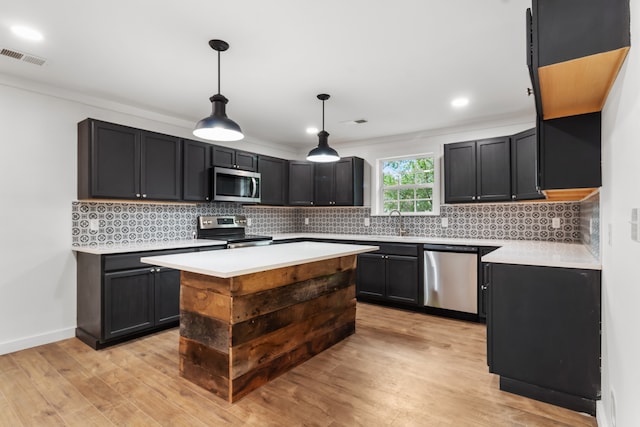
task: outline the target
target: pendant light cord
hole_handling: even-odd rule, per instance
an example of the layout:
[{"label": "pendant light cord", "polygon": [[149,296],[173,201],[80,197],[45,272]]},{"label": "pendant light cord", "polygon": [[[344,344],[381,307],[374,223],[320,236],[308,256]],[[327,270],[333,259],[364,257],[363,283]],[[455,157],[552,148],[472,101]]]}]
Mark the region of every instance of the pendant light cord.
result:
[{"label": "pendant light cord", "polygon": [[221,82],[220,72],[221,68],[220,67],[220,52],[219,50],[217,51],[218,55],[218,94],[220,94],[220,80]]},{"label": "pendant light cord", "polygon": [[325,107],[325,102],[326,101],[322,100],[322,129],[324,132],[325,122],[325,112],[324,105]]}]

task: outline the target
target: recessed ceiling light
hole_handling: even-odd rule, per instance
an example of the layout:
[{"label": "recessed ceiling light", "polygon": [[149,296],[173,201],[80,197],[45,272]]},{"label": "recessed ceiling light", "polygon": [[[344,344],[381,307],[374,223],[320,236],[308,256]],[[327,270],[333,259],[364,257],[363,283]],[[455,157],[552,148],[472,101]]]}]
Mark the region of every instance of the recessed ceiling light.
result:
[{"label": "recessed ceiling light", "polygon": [[315,127],[309,127],[306,129],[306,133],[311,134],[317,134],[319,131],[319,129]]},{"label": "recessed ceiling light", "polygon": [[467,106],[469,103],[469,99],[465,97],[458,97],[460,98],[456,98],[451,101],[451,106],[456,107],[454,108],[459,108]]},{"label": "recessed ceiling light", "polygon": [[15,25],[11,27],[11,30],[15,35],[28,40],[35,41],[40,41],[44,38],[42,33],[32,28],[20,25]]}]

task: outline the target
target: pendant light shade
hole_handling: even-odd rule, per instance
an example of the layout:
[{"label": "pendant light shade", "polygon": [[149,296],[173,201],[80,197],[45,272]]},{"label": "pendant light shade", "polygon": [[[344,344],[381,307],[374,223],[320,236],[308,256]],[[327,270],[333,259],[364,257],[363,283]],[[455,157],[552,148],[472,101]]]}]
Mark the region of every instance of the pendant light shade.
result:
[{"label": "pendant light shade", "polygon": [[340,157],[337,152],[337,151],[328,146],[328,139],[329,133],[324,130],[324,102],[331,96],[327,94],[320,94],[316,97],[322,101],[322,130],[318,133],[319,141],[318,146],[310,151],[306,159],[313,162],[323,162],[321,163],[334,162],[340,160]]},{"label": "pendant light shade", "polygon": [[225,51],[229,48],[229,44],[221,40],[210,40],[209,44],[211,48],[218,52],[218,93],[210,97],[212,105],[212,114],[197,123],[193,133],[197,137],[208,140],[217,141],[237,141],[243,139],[244,136],[239,125],[235,122],[227,117],[226,112],[226,105],[229,100],[220,93],[220,52]]}]

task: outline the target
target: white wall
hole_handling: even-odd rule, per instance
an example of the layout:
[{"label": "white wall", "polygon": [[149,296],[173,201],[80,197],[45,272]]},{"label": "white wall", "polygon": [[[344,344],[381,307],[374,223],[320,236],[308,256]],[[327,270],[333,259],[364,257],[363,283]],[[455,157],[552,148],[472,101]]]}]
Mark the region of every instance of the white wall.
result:
[{"label": "white wall", "polygon": [[[0,192],[2,203],[0,210],[0,322],[0,354],[7,353],[73,336],[76,324],[76,293],[75,258],[71,250],[71,201],[76,200],[77,122],[89,117],[184,137],[191,137],[191,128],[193,124],[128,107],[36,86],[0,75]],[[250,140],[240,142],[242,149],[285,158],[293,157],[297,153],[284,147],[274,147],[260,141]]]},{"label": "white wall", "polygon": [[[603,112],[603,186],[601,194],[601,239],[603,270],[602,291],[603,295],[602,376],[602,402],[598,406],[598,419],[600,427],[631,427],[640,425],[640,309],[640,243],[630,240],[630,230],[631,208],[640,208],[640,97],[640,38],[638,31],[640,24],[640,3],[636,0],[631,0],[631,50],[610,94]],[[615,396],[615,406],[612,400],[612,392]]]}]

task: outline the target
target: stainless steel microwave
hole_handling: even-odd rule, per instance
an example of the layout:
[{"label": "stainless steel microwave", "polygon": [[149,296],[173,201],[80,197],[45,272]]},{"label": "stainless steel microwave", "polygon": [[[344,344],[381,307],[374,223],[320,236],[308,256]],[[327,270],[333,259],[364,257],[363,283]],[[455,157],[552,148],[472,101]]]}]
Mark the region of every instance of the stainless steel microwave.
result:
[{"label": "stainless steel microwave", "polygon": [[215,167],[213,173],[213,201],[220,201],[239,202],[248,203],[259,203],[261,194],[261,173],[225,168]]}]

